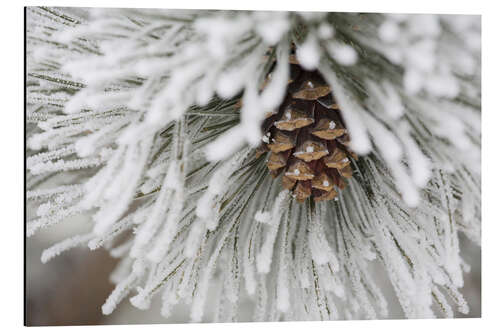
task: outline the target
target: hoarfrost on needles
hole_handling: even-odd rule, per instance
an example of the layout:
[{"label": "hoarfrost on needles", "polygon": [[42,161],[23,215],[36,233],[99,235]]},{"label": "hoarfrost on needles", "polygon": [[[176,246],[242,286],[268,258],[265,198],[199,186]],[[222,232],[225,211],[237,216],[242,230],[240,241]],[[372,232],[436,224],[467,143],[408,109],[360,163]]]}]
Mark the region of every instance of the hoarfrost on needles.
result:
[{"label": "hoarfrost on needles", "polygon": [[[162,315],[169,316],[174,305],[183,302],[191,305],[191,320],[204,321],[208,291],[216,286],[215,320],[239,320],[237,305],[246,292],[255,302],[254,320],[318,320],[391,317],[384,290],[372,275],[372,265],[383,268],[407,318],[453,317],[456,311],[468,313],[468,306],[460,291],[467,265],[460,256],[459,231],[480,244],[480,17],[473,16],[334,13],[248,12],[117,9],[90,10],[88,18],[80,18],[59,8],[27,8],[27,187],[27,199],[37,204],[36,217],[27,223],[27,237],[78,214],[93,215],[86,233],[68,238],[44,251],[41,258],[44,262],[75,246],[104,247],[121,262],[112,275],[115,288],[101,308],[108,315],[128,296],[135,307],[148,309],[152,298],[161,293]],[[261,122],[283,102],[290,74],[289,55],[294,46],[298,62],[306,69],[317,69],[330,85],[351,139],[350,148],[361,156],[354,164],[354,175],[336,201],[299,204],[268,173],[264,156],[255,159],[254,148],[270,137],[261,131]],[[68,181],[49,188],[45,181],[58,174]]]}]

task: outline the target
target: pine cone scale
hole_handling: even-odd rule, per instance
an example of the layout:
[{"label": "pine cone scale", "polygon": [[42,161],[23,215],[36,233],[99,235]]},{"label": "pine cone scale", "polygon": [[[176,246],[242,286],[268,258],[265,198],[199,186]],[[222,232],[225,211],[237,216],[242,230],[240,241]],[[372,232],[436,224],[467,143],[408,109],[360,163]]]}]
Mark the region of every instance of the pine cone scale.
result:
[{"label": "pine cone scale", "polygon": [[269,113],[262,127],[264,134],[264,147],[259,147],[256,152],[258,156],[267,151],[271,152],[266,165],[274,178],[283,173],[281,181],[284,188],[292,191],[294,196],[298,202],[303,202],[308,198],[312,196],[315,201],[326,201],[334,199],[338,194],[338,190],[344,189],[346,185],[344,178],[352,178],[352,170],[349,157],[357,158],[348,148],[349,138],[330,87],[317,71],[306,71],[291,61],[291,70],[292,76],[289,82],[286,98],[278,110]]}]

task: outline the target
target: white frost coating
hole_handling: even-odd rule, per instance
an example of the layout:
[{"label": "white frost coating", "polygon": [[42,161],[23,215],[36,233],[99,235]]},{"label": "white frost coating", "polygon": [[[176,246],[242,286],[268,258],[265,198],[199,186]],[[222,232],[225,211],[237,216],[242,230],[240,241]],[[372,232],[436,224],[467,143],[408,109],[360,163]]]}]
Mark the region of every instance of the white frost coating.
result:
[{"label": "white frost coating", "polygon": [[214,230],[217,226],[217,220],[218,209],[220,204],[215,204],[215,200],[228,188],[229,184],[228,180],[244,158],[248,155],[250,149],[245,149],[244,151],[240,151],[227,161],[213,175],[210,179],[207,190],[198,201],[196,207],[196,215],[206,223],[206,227],[210,230]]},{"label": "white frost coating", "polygon": [[419,148],[416,142],[410,137],[408,125],[402,125],[400,130],[398,134],[402,140],[405,148],[405,152],[407,156],[411,172],[411,176],[414,183],[418,186],[422,188],[426,185],[431,176],[431,165],[429,160],[422,152]]},{"label": "white frost coating", "polygon": [[366,127],[363,122],[362,118],[360,117],[361,107],[357,105],[350,93],[343,87],[336,75],[331,69],[322,66],[320,69],[324,72],[325,78],[330,84],[335,92],[335,96],[339,105],[340,109],[345,110],[342,114],[351,137],[350,147],[356,152],[363,155],[371,151],[372,146],[368,136]]},{"label": "white frost coating", "polygon": [[271,220],[271,214],[270,212],[266,212],[258,211],[255,215],[255,220],[261,223],[269,224]]},{"label": "white frost coating", "polygon": [[384,82],[384,86],[386,89],[387,96],[386,103],[386,111],[391,117],[396,119],[399,118],[403,115],[404,111],[404,107],[401,101],[400,97],[393,87],[393,86],[386,82]]},{"label": "white frost coating", "polygon": [[35,175],[37,175],[51,172],[62,171],[76,170],[98,166],[104,162],[103,158],[97,157],[88,157],[90,158],[85,158],[66,161],[61,159],[55,162],[49,161],[43,163],[39,163],[32,166],[28,169]]},{"label": "white frost coating", "polygon": [[[184,199],[185,171],[188,166],[186,155],[188,154],[190,143],[189,139],[185,138],[185,121],[180,121],[174,128],[175,133],[173,143],[174,148],[172,152],[173,158],[172,158],[163,182],[159,200],[155,204],[154,211],[156,220],[152,219],[143,225],[138,234],[134,246],[131,251],[131,255],[139,255],[153,237],[153,236],[159,232],[159,237],[155,240],[152,248],[146,256],[152,262],[159,263],[164,257],[175,235],[184,204]],[[168,208],[167,219],[163,221],[165,212]]]},{"label": "white frost coating", "polygon": [[289,310],[290,304],[290,299],[289,266],[288,249],[287,251],[288,243],[288,225],[291,221],[287,221],[281,229],[280,241],[279,244],[279,265],[277,281],[278,286],[277,289],[277,297],[276,306],[278,311],[285,313]]},{"label": "white frost coating", "polygon": [[363,118],[364,118],[367,124],[367,127],[374,141],[381,153],[384,158],[388,163],[392,163],[396,162],[400,160],[402,156],[402,150],[401,145],[398,141],[397,137],[390,131],[386,128],[370,115],[366,112]]},{"label": "white frost coating", "polygon": [[[178,229],[179,220],[180,220],[185,198],[184,182],[185,176],[183,172],[181,171],[187,169],[187,161],[184,159],[177,163],[172,163],[172,164],[167,173],[166,185],[175,191],[173,198],[173,202],[170,204],[169,211],[162,230],[152,250],[148,253],[147,258],[153,262],[158,263],[164,258]],[[186,156],[188,149],[184,149],[181,155]],[[185,148],[189,145],[185,141],[184,146]]]},{"label": "white frost coating", "polygon": [[221,74],[217,83],[216,90],[219,96],[228,99],[232,97],[248,85],[247,83],[250,78],[255,76],[255,69],[258,65],[259,61],[259,56],[261,56],[263,52],[263,49],[259,48],[253,53],[253,57],[250,57],[245,64],[240,67],[231,68],[225,71]]},{"label": "white frost coating", "polygon": [[36,211],[36,215],[41,217],[50,215],[55,213],[62,208],[72,204],[83,195],[83,191],[71,191],[67,192],[63,192],[53,197],[51,201],[49,201],[40,204],[40,205]]},{"label": "white frost coating", "polygon": [[174,293],[173,287],[168,286],[166,287],[165,287],[161,297],[162,299],[161,315],[166,318],[168,318],[171,314],[172,309],[177,303],[178,305],[179,300],[178,296]]},{"label": "white frost coating", "polygon": [[435,95],[444,97],[453,98],[457,96],[460,92],[460,88],[456,79],[451,75],[441,74],[443,75],[429,75],[428,79],[425,83],[426,90],[433,91]]},{"label": "white frost coating", "polygon": [[281,218],[284,213],[284,206],[286,202],[286,198],[290,195],[288,190],[282,190],[279,194],[274,203],[271,213],[271,218],[269,223],[270,227],[266,234],[265,240],[260,252],[257,257],[257,269],[260,274],[269,272],[272,259],[273,252],[273,248],[277,234],[280,224]]},{"label": "white frost coating", "polygon": [[204,312],[204,307],[206,299],[209,286],[210,279],[212,275],[221,252],[226,242],[227,237],[229,237],[231,228],[227,224],[222,232],[222,238],[218,240],[212,253],[206,264],[206,268],[203,273],[199,281],[196,295],[195,296],[191,308],[191,320],[194,322],[198,322],[202,319]]},{"label": "white frost coating", "polygon": [[438,287],[433,287],[432,290],[433,293],[435,298],[436,298],[441,310],[446,318],[453,318],[454,312],[453,314],[453,310],[444,296],[441,292]]},{"label": "white frost coating", "polygon": [[340,65],[349,66],[354,65],[357,61],[357,54],[355,50],[350,45],[338,43],[337,42],[333,42],[327,45],[327,49],[329,53]]},{"label": "white frost coating", "polygon": [[[379,250],[385,255],[383,256],[390,256],[394,255],[394,261],[391,261],[388,268],[391,273],[390,277],[396,287],[396,291],[403,300],[404,302],[402,305],[407,314],[411,315],[412,311],[410,303],[413,295],[415,294],[415,288],[410,273],[407,268],[407,267],[393,242],[386,241],[382,243],[384,247]],[[389,240],[390,235],[388,233],[387,229],[383,228],[379,233],[379,237]]]},{"label": "white frost coating", "polygon": [[168,168],[170,172],[165,175],[163,184],[158,198],[156,201],[150,216],[140,227],[134,240],[134,243],[130,255],[133,257],[138,257],[142,252],[145,246],[147,246],[156,233],[160,225],[164,218],[166,213],[164,208],[169,206],[172,196],[173,188],[171,185],[172,179],[176,179],[171,174],[172,172],[177,173],[177,168],[172,166],[176,162],[172,162],[171,167]]},{"label": "white frost coating", "polygon": [[234,257],[235,259],[234,244],[234,239],[232,239],[230,245],[233,249],[226,254],[228,259],[225,265],[224,274],[225,275],[224,280],[224,284],[223,286],[224,290],[223,292],[228,302],[234,306],[237,305],[239,298],[239,285],[238,280],[236,277],[239,273],[239,268],[235,262]]},{"label": "white frost coating", "polygon": [[257,224],[253,224],[248,227],[248,231],[245,237],[245,246],[248,250],[248,254],[243,256],[243,274],[245,282],[245,289],[249,295],[254,295],[257,288],[256,271],[254,263],[255,250],[256,246],[255,242],[254,237],[258,228]]},{"label": "white frost coating", "polygon": [[410,177],[401,163],[402,153],[403,152],[400,144],[394,134],[393,134],[385,128],[370,115],[365,114],[365,121],[367,121],[368,127],[375,143],[382,156],[387,163],[395,180],[396,185],[401,193],[404,200],[410,207],[415,207],[419,201],[419,197],[418,190]]},{"label": "white frost coating", "polygon": [[257,33],[261,36],[266,44],[273,45],[277,44],[281,40],[283,35],[288,31],[290,25],[288,18],[289,13],[285,12],[283,13],[261,12],[254,13],[254,18],[257,20],[256,25],[256,29]]},{"label": "white frost coating", "polygon": [[231,20],[221,15],[222,16],[211,18],[201,18],[195,22],[195,29],[208,37],[208,48],[214,57],[221,56],[225,56],[225,54],[233,42],[237,41],[239,37],[252,28],[252,19],[245,15],[239,15],[239,20]]},{"label": "white frost coating", "polygon": [[[265,163],[249,157],[236,163],[234,171],[223,175],[211,190],[221,194],[204,198],[199,205],[209,209],[206,220],[196,216],[198,201],[208,190],[212,178],[225,164],[206,161],[201,153],[235,126],[216,128],[239,118],[242,124],[235,137],[229,137],[214,151],[223,161],[247,144],[261,144],[261,120],[281,102],[289,75],[280,69],[288,68],[289,31],[297,31],[296,20],[288,20],[290,13],[217,12],[201,13],[155,10],[103,10],[89,16],[90,22],[57,14],[61,9],[29,7],[27,35],[33,37],[27,49],[29,59],[27,103],[28,141],[30,148],[45,150],[29,157],[27,180],[29,200],[36,204],[38,216],[27,224],[28,235],[82,212],[97,211],[96,221],[112,215],[115,208],[124,209],[101,235],[95,235],[87,242],[91,248],[105,247],[111,255],[121,258],[120,267],[112,274],[112,282],[119,285],[102,310],[108,315],[130,290],[139,291],[131,300],[134,306],[146,309],[157,292],[162,292],[162,315],[168,316],[176,303],[193,303],[193,320],[203,320],[203,312],[213,280],[218,278],[222,287],[214,290],[217,301],[215,320],[239,320],[238,288],[243,282],[256,303],[254,318],[259,321],[364,318],[393,315],[372,276],[371,266],[383,267],[407,318],[433,318],[442,306],[446,316],[469,310],[458,289],[463,283],[462,273],[468,271],[459,254],[458,231],[480,244],[480,102],[479,73],[480,21],[477,17],[454,15],[425,17],[370,14],[355,23],[353,14],[342,14],[348,24],[336,26],[343,41],[331,39],[331,21],[341,14],[300,14],[302,23],[321,46],[319,68],[328,82],[335,80],[332,88],[352,139],[352,147],[371,149],[371,140],[378,146],[375,154],[360,157],[357,170],[371,189],[370,198],[356,176],[318,219],[322,232],[312,232],[305,211],[293,202],[278,229],[268,259],[257,261],[274,226],[271,212],[255,214],[259,208],[267,207],[282,187],[265,174]],[[184,112],[189,112],[189,123],[182,137],[193,143],[184,195],[179,197],[176,188],[181,185],[179,168],[172,129]],[[172,190],[152,239],[132,254],[132,245],[152,216],[163,189]],[[363,54],[355,65],[335,71],[327,46],[334,42],[352,45]],[[62,187],[45,190],[44,178],[54,171],[56,180],[75,168],[85,166],[90,171],[78,177],[79,188]],[[381,143],[392,140],[366,120],[365,113],[393,135],[402,153],[381,155],[375,135]],[[322,236],[337,258],[338,268],[327,261],[320,249],[312,249],[320,243],[315,238]],[[269,54],[275,54],[278,62],[265,86],[262,82]],[[245,108],[239,110],[235,100],[213,98],[215,93],[225,96],[243,92]],[[54,31],[66,31],[75,24],[80,32],[55,43]],[[146,163],[139,167],[140,145],[150,139]],[[417,207],[409,209],[407,204],[417,198],[420,186],[427,192]],[[264,261],[272,261],[268,274],[256,274]],[[141,174],[135,186],[130,184],[136,171]],[[376,78],[371,89],[366,77]],[[170,265],[185,260],[175,271]],[[458,105],[457,93],[466,104]],[[373,34],[365,34],[366,22]],[[94,166],[89,158],[101,159]],[[132,268],[133,254],[139,260]],[[281,25],[284,16],[290,26]],[[406,80],[407,87],[400,86],[401,79]],[[361,26],[352,30],[350,23]]]},{"label": "white frost coating", "polygon": [[[245,92],[242,100],[241,119],[242,133],[246,141],[252,146],[256,146],[260,143],[261,129],[261,124],[265,117],[266,113],[272,111],[278,107],[285,95],[289,73],[289,66],[288,61],[289,47],[287,43],[283,42],[277,46],[277,68],[272,74],[271,80],[260,95],[258,91],[259,79],[258,72],[254,71],[245,76]],[[264,49],[258,50],[263,55]],[[258,64],[257,58],[255,58],[255,64]]]},{"label": "white frost coating", "polygon": [[200,245],[203,234],[206,229],[205,225],[201,220],[197,220],[193,225],[189,233],[184,249],[184,253],[188,258],[192,258],[196,253]]},{"label": "white frost coating", "polygon": [[311,259],[310,255],[310,251],[308,250],[307,237],[307,223],[302,223],[308,221],[304,214],[301,214],[295,218],[300,218],[299,228],[297,238],[299,241],[296,248],[295,255],[298,259],[293,267],[296,271],[298,282],[301,288],[309,288],[311,285],[311,281],[309,272]]},{"label": "white frost coating", "polygon": [[[136,307],[142,310],[148,309],[150,307],[152,298],[154,296],[159,292],[159,289],[155,287],[160,283],[168,284],[169,280],[172,276],[171,274],[181,267],[186,260],[180,258],[176,258],[167,264],[158,266],[159,270],[158,274],[155,276],[148,276],[148,280],[144,287],[138,287],[136,288],[138,292],[136,296],[130,298],[130,302]],[[144,274],[141,272],[136,273],[139,275]]]},{"label": "white frost coating", "polygon": [[31,190],[26,192],[26,199],[30,200],[36,199],[49,198],[62,193],[83,193],[83,189],[82,185],[65,185],[56,187],[52,188],[44,189]]},{"label": "white frost coating", "polygon": [[114,122],[102,128],[97,132],[90,135],[82,138],[75,142],[75,149],[77,153],[80,157],[85,157],[93,154],[98,146],[97,142],[101,141],[101,146],[104,138],[108,133],[111,133],[119,129],[130,122],[130,118],[126,117],[123,119],[114,121]]},{"label": "white frost coating", "polygon": [[225,159],[238,150],[245,144],[244,133],[244,126],[238,125],[228,130],[228,131],[212,142],[206,147],[205,152],[206,156],[209,161],[217,161]]},{"label": "white frost coating", "polygon": [[425,14],[419,15],[413,15],[409,21],[409,28],[410,32],[414,35],[428,36],[430,37],[434,36],[438,36],[441,31],[439,20],[439,17],[435,15]]},{"label": "white frost coating", "polygon": [[172,161],[169,166],[165,175],[164,185],[165,189],[176,190],[180,189],[178,188],[183,185],[181,182],[183,180],[182,177],[183,176],[180,170],[182,162],[178,161]]},{"label": "white frost coating", "polygon": [[182,191],[177,191],[174,197],[174,202],[171,207],[163,228],[157,240],[153,249],[148,253],[147,258],[153,262],[158,263],[163,259],[177,231],[181,212],[182,208],[183,199],[183,195]]},{"label": "white frost coating", "polygon": [[131,273],[127,278],[123,280],[117,285],[113,291],[108,297],[106,301],[102,306],[102,312],[104,315],[108,315],[112,313],[116,307],[128,294],[135,283],[137,279],[137,275],[135,273]]},{"label": "white frost coating", "polygon": [[313,34],[309,34],[304,43],[297,47],[296,55],[297,53],[297,58],[301,65],[307,70],[313,70],[317,68],[319,64],[320,58],[320,52],[317,40],[316,39]]},{"label": "white frost coating", "polygon": [[322,209],[317,209],[313,212],[311,212],[312,216],[309,217],[308,226],[309,231],[308,236],[308,242],[311,253],[312,259],[319,265],[324,265],[330,262],[335,270],[339,269],[339,264],[336,256],[325,237],[325,233],[321,221],[324,214],[324,207],[320,208]]},{"label": "white frost coating", "polygon": [[400,33],[398,25],[395,22],[391,21],[385,21],[379,28],[379,38],[386,42],[390,43],[395,42],[398,38]]},{"label": "white frost coating", "polygon": [[[266,109],[272,110],[272,111],[280,105],[286,93],[289,75],[289,58],[288,60],[289,48],[288,43],[279,43],[277,50],[277,68],[272,73],[271,79],[269,83],[262,92],[260,96],[260,99],[263,110],[260,111],[260,117],[256,118],[262,121],[264,115],[262,111]],[[245,108],[241,111],[244,112]]]},{"label": "white frost coating", "polygon": [[209,194],[208,192],[202,196],[198,201],[196,208],[196,215],[202,219],[207,220],[212,216],[212,212],[213,200],[215,196],[214,194]]},{"label": "white frost coating", "polygon": [[[140,177],[151,148],[151,139],[147,139],[142,142],[132,149],[129,149],[126,160],[128,162],[122,170],[120,177],[118,175],[116,181],[106,190],[110,192],[122,192],[114,198],[118,198],[112,206],[106,209],[102,209],[93,217],[96,221],[94,228],[94,232],[98,234],[103,234],[127,209],[130,201],[135,194],[135,187]],[[120,182],[126,179],[127,180],[126,184]]]},{"label": "white frost coating", "polygon": [[123,156],[126,148],[122,146],[117,149],[111,158],[103,169],[102,169],[84,185],[86,191],[85,196],[79,204],[79,206],[85,209],[88,209],[95,206],[98,201],[102,199],[103,193],[108,185],[112,180],[112,176],[118,167],[121,162],[123,162]]},{"label": "white frost coating", "polygon": [[122,258],[129,253],[133,243],[132,240],[129,240],[111,249],[109,249],[109,253],[112,258]]},{"label": "white frost coating", "polygon": [[132,305],[141,310],[146,310],[150,308],[151,304],[151,299],[144,294],[144,289],[139,287],[137,288],[139,292],[137,295],[130,298],[130,301]]},{"label": "white frost coating", "polygon": [[319,38],[322,39],[326,39],[324,40],[330,39],[334,37],[335,30],[334,29],[330,24],[326,23],[322,23],[318,28],[317,33]]},{"label": "white frost coating", "polygon": [[383,80],[381,84],[367,79],[366,83],[369,88],[370,93],[370,97],[373,101],[375,103],[375,107],[383,109],[387,113],[390,118],[396,119],[400,118],[404,112],[404,107],[402,104],[401,99],[398,93],[390,82]]},{"label": "white frost coating", "polygon": [[128,230],[133,227],[134,220],[140,216],[144,217],[145,209],[141,209],[134,213],[129,215],[118,222],[114,225],[113,229],[104,235],[99,237],[95,237],[88,242],[88,246],[90,250],[95,250],[100,247],[104,245],[104,243],[123,233],[124,231]]},{"label": "white frost coating", "polygon": [[29,237],[33,236],[36,231],[42,228],[48,227],[56,224],[68,218],[69,217],[74,216],[82,212],[82,209],[72,206],[68,208],[59,208],[54,212],[48,215],[29,221],[26,226],[26,236]]},{"label": "white frost coating", "polygon": [[48,162],[53,159],[58,158],[64,157],[72,154],[76,151],[74,145],[69,145],[59,149],[53,150],[49,152],[44,152],[36,154],[31,156],[26,159],[26,167],[29,169],[33,168],[35,165]]},{"label": "white frost coating", "polygon": [[408,94],[416,94],[420,91],[424,84],[424,79],[422,75],[418,71],[411,69],[409,69],[405,72],[403,84]]},{"label": "white frost coating", "polygon": [[254,295],[256,291],[257,287],[256,277],[254,265],[246,260],[243,263],[243,267],[245,279],[245,288],[248,294],[250,295]]},{"label": "white frost coating", "polygon": [[72,248],[78,247],[85,243],[93,237],[93,234],[87,234],[81,235],[74,236],[63,241],[55,244],[49,248],[43,251],[41,258],[42,263],[46,263],[53,258],[59,255],[63,252]]},{"label": "white frost coating", "polygon": [[[404,77],[404,85],[407,93],[415,95],[423,90],[432,96],[453,98],[459,94],[460,88],[453,71],[465,74],[473,72],[472,67],[477,66],[477,59],[473,59],[468,51],[474,50],[473,46],[469,45],[466,41],[469,34],[476,35],[480,27],[475,25],[463,24],[460,15],[451,15],[447,17],[441,17],[433,15],[418,15],[408,16],[404,22],[392,15],[386,15],[387,19],[379,28],[379,33],[382,43],[374,46],[381,52],[396,63],[403,65],[405,70]],[[443,43],[441,36],[445,34],[442,28],[442,22],[460,39],[464,39],[464,43]],[[455,54],[456,56],[449,57],[444,54]],[[449,49],[443,52],[446,47],[441,46],[446,44]],[[479,41],[480,37],[472,39]]]}]

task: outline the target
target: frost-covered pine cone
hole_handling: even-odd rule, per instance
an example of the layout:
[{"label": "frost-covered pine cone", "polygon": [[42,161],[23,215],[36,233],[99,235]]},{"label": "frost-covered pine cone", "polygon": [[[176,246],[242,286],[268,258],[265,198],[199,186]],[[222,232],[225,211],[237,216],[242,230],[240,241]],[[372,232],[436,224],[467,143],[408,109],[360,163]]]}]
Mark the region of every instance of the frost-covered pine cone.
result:
[{"label": "frost-covered pine cone", "polygon": [[[238,303],[248,296],[254,301],[254,320],[320,320],[391,317],[380,279],[388,279],[407,318],[452,317],[455,311],[467,313],[469,307],[460,292],[468,266],[460,256],[459,232],[480,245],[480,18],[475,16],[163,10],[127,9],[86,10],[81,17],[57,8],[28,8],[27,61],[28,199],[38,202],[37,217],[27,223],[27,236],[78,214],[89,214],[88,232],[60,242],[42,253],[44,262],[75,246],[104,247],[121,261],[111,279],[117,285],[101,309],[108,315],[126,297],[139,309],[149,308],[152,297],[162,297],[162,314],[167,317],[178,302],[191,304],[191,320],[238,321]],[[275,179],[267,168],[277,158],[267,152],[257,159],[255,153],[285,133],[278,120],[266,123],[266,116],[289,106],[294,71],[313,74],[334,97],[336,115],[308,114],[316,121],[311,130],[345,129],[342,152],[352,165],[352,178],[346,179],[343,190],[336,190],[336,200],[312,200],[320,194],[295,200],[291,185],[282,186],[284,171]],[[298,147],[309,139],[323,144],[330,155],[337,137],[323,141],[299,133],[284,168],[302,153],[312,153]],[[316,165],[310,171],[328,191],[334,178]],[[215,318],[204,318],[208,289],[215,289]],[[385,269],[385,277],[374,276],[374,267]],[[48,187],[48,180],[61,185]],[[291,54],[298,65],[290,65]],[[261,129],[271,127],[270,135]]]}]

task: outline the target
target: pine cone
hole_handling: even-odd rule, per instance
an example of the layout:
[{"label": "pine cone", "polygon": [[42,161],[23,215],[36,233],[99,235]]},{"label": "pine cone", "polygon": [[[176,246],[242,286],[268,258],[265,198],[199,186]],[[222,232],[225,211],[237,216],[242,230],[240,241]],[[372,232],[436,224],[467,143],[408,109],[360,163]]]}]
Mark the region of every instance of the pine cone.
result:
[{"label": "pine cone", "polygon": [[270,150],[267,166],[274,178],[283,173],[282,183],[285,188],[293,191],[294,196],[298,202],[304,202],[311,194],[315,201],[332,200],[337,196],[339,190],[344,189],[346,185],[344,179],[352,177],[351,158],[357,159],[356,155],[348,149],[349,137],[334,97],[329,86],[324,80],[318,71],[305,71],[291,59],[290,64],[292,74],[285,99],[278,110],[268,115],[263,124],[264,144],[257,149],[257,156]]}]

